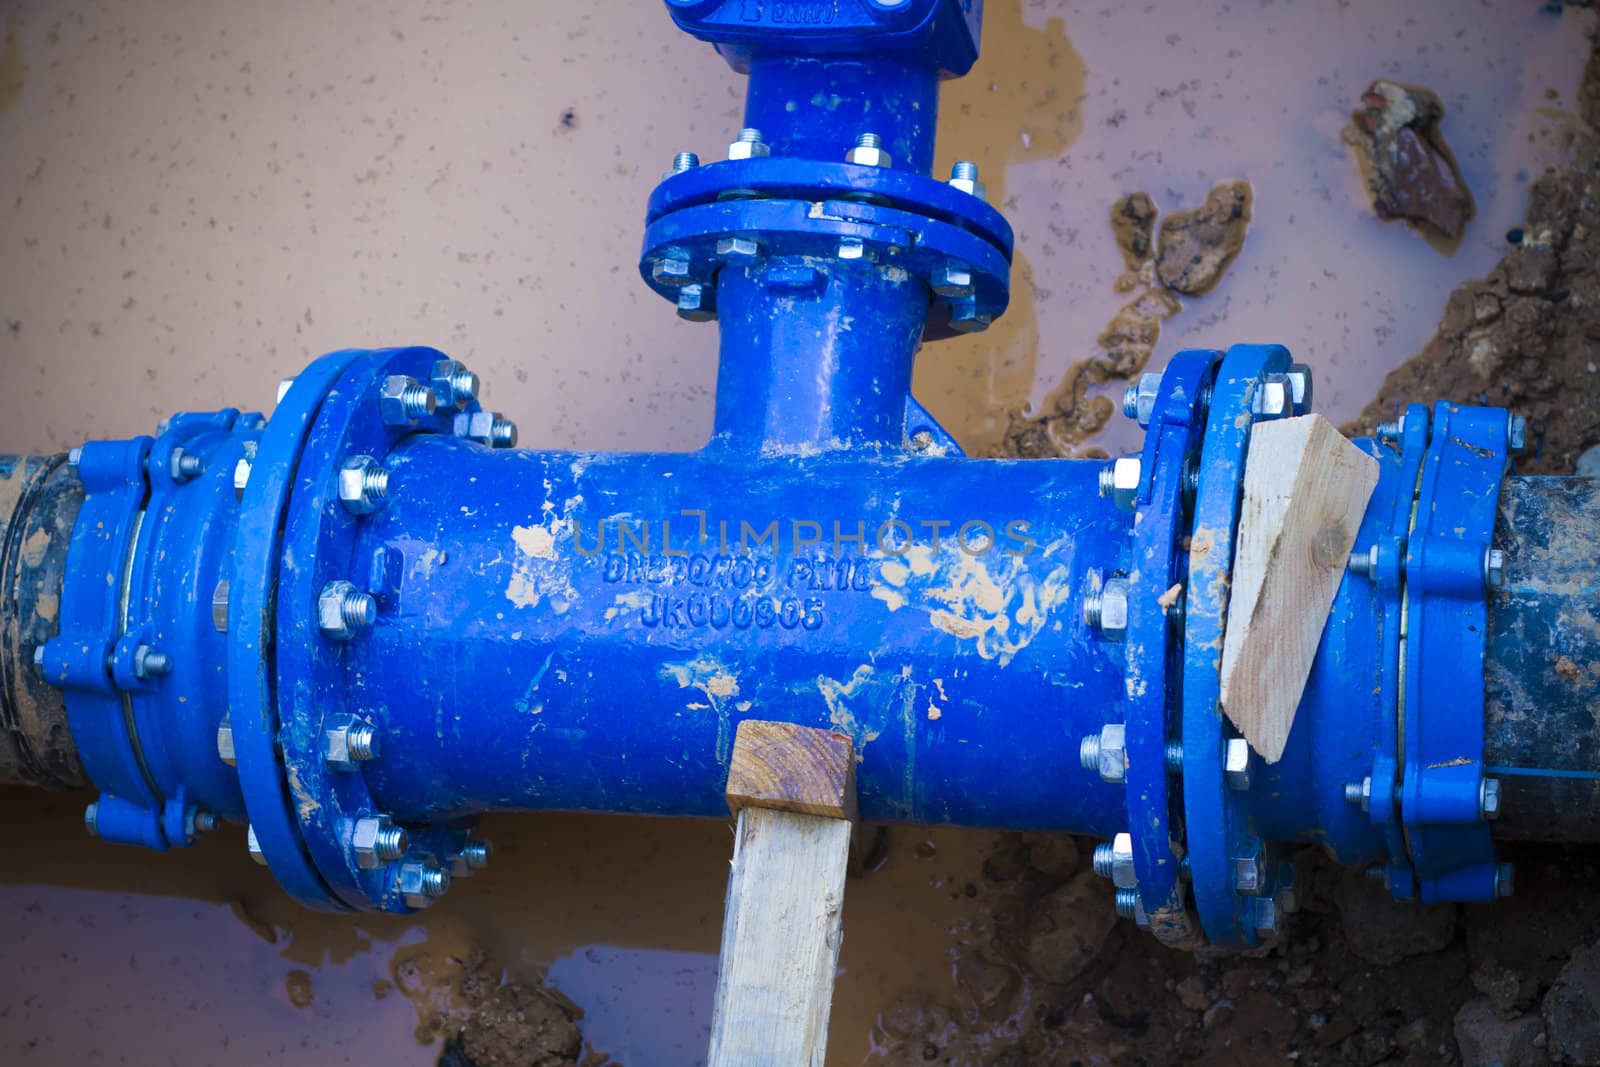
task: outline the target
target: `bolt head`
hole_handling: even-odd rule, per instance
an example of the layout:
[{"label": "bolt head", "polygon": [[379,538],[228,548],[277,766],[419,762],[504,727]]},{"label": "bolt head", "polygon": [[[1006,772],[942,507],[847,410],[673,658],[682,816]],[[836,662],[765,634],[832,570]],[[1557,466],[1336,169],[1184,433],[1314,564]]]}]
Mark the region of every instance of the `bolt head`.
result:
[{"label": "bolt head", "polygon": [[858,165],[885,168],[892,166],[892,156],[880,146],[867,147],[858,145],[851,148],[846,155],[846,162]]},{"label": "bolt head", "polygon": [[[385,378],[380,391],[380,412],[383,422],[390,426],[408,426],[416,423],[406,402],[408,390],[419,384],[415,379],[405,375],[390,375]],[[426,414],[432,414],[436,409],[437,400],[429,389],[426,394]]]},{"label": "bolt head", "polygon": [[396,873],[396,889],[401,895],[407,906],[416,909],[428,907],[450,887],[450,873],[437,866],[431,861],[412,860],[400,864]]},{"label": "bolt head", "polygon": [[251,458],[247,456],[241,456],[235,463],[232,480],[236,498],[241,499],[247,487],[253,464]]},{"label": "bolt head", "polygon": [[1282,416],[1288,412],[1291,401],[1290,396],[1290,387],[1284,376],[1278,375],[1259,384],[1252,399],[1252,410],[1254,414],[1266,418]]},{"label": "bolt head", "polygon": [[441,409],[448,408],[463,409],[476,398],[480,385],[478,377],[467,369],[460,361],[449,359],[436,362],[430,374],[429,384],[435,395],[436,406]]},{"label": "bolt head", "polygon": [[659,284],[672,287],[679,287],[692,282],[690,261],[686,258],[678,257],[667,257],[656,260],[652,266],[652,279]]},{"label": "bolt head", "polygon": [[1111,640],[1124,640],[1127,631],[1129,615],[1129,583],[1125,577],[1113,577],[1106,581],[1101,591],[1100,632],[1103,636]]},{"label": "bolt head", "polygon": [[993,315],[980,309],[974,296],[969,295],[952,302],[949,325],[952,330],[959,333],[976,333],[985,331],[992,323]]},{"label": "bolt head", "polygon": [[1503,549],[1491,548],[1485,552],[1484,570],[1486,584],[1491,588],[1499,588],[1503,586],[1505,581],[1505,555]]},{"label": "bolt head", "polygon": [[1307,364],[1292,364],[1285,376],[1289,389],[1289,397],[1294,415],[1303,415],[1310,411],[1312,402],[1313,384],[1313,377],[1311,369]]},{"label": "bolt head", "polygon": [[356,515],[371,514],[380,508],[383,502],[381,498],[375,499],[368,495],[365,484],[367,470],[380,465],[374,457],[367,455],[359,455],[346,459],[337,476],[337,490],[339,499],[349,513]]},{"label": "bolt head", "polygon": [[1280,919],[1276,902],[1273,897],[1267,896],[1254,899],[1254,922],[1257,933],[1266,936],[1274,935],[1279,931]]},{"label": "bolt head", "polygon": [[319,627],[324,635],[331,639],[344,641],[352,639],[359,631],[360,625],[371,625],[375,620],[375,605],[370,597],[366,597],[366,618],[357,621],[359,625],[352,626],[344,611],[344,604],[347,596],[353,594],[365,595],[353,583],[343,580],[337,580],[327,584],[319,595],[317,605]]},{"label": "bolt head", "polygon": [[728,160],[743,160],[769,157],[771,153],[770,146],[763,142],[759,141],[752,142],[739,140],[730,143],[728,147]]},{"label": "bolt head", "polygon": [[1485,777],[1480,784],[1480,811],[1483,819],[1492,821],[1499,817],[1501,809],[1501,782],[1495,778]]},{"label": "bolt head", "polygon": [[842,260],[861,260],[866,258],[866,248],[863,240],[858,237],[845,237],[840,240],[837,252],[837,257]]},{"label": "bolt head", "polygon": [[1153,411],[1163,376],[1159,372],[1143,373],[1137,382],[1130,385],[1124,399],[1124,412],[1141,426],[1148,426],[1153,416]]},{"label": "bolt head", "polygon": [[226,633],[228,629],[228,615],[230,596],[230,583],[227,578],[219,581],[214,589],[211,605],[213,626],[218,633]]},{"label": "bolt head", "polygon": [[1102,780],[1114,784],[1125,781],[1127,769],[1125,724],[1106,724],[1099,733],[1100,740],[1097,771]]},{"label": "bolt head", "polygon": [[1258,895],[1263,891],[1265,882],[1262,857],[1259,843],[1255,843],[1251,851],[1235,857],[1233,862],[1234,888],[1239,893],[1249,895]]},{"label": "bolt head", "polygon": [[934,293],[947,298],[959,298],[970,295],[973,291],[972,271],[958,264],[952,264],[941,268],[934,276],[932,286]]},{"label": "bolt head", "polygon": [[1138,455],[1120,457],[1112,463],[1110,486],[1108,496],[1122,511],[1132,511],[1136,507],[1142,472],[1142,460]]},{"label": "bolt head", "polygon": [[1521,452],[1526,446],[1526,416],[1515,415],[1510,418],[1508,430],[1508,448],[1514,452]]},{"label": "bolt head", "polygon": [[1224,772],[1225,780],[1229,788],[1238,791],[1247,790],[1250,786],[1250,750],[1248,742],[1242,738],[1231,738],[1226,741],[1224,757]]},{"label": "bolt head", "polygon": [[[347,716],[324,730],[324,757],[329,766],[335,770],[348,773],[357,770],[363,759],[352,753],[350,742],[351,731],[359,726],[367,725],[351,716]],[[379,736],[375,734],[370,739],[366,759],[375,758],[379,753]]]},{"label": "bolt head", "polygon": [[681,287],[678,291],[677,313],[680,318],[693,322],[705,322],[714,320],[716,316],[713,300],[701,284],[696,283]]},{"label": "bolt head", "polygon": [[727,237],[719,240],[716,247],[717,255],[725,257],[744,257],[755,256],[759,250],[759,243],[754,239],[742,237]]},{"label": "bolt head", "polygon": [[1112,880],[1115,887],[1122,888],[1136,887],[1138,883],[1137,875],[1135,870],[1131,834],[1124,832],[1114,835],[1112,851]]},{"label": "bolt head", "polygon": [[218,725],[216,735],[216,745],[219,758],[223,763],[229,766],[236,766],[236,756],[234,738],[229,715],[224,714]]},{"label": "bolt head", "polygon": [[956,178],[951,178],[947,184],[951,187],[960,190],[980,200],[986,200],[986,188],[983,182],[974,179]]}]

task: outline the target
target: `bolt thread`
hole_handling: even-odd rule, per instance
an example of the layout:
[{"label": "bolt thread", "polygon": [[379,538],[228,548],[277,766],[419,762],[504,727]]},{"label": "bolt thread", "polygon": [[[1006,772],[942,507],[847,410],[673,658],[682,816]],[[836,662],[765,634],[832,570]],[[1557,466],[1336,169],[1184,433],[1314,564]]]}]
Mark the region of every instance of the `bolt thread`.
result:
[{"label": "bolt thread", "polygon": [[458,404],[475,399],[479,386],[479,381],[476,374],[465,368],[460,368],[449,377],[449,384],[453,401]]},{"label": "bolt thread", "polygon": [[461,850],[461,856],[468,868],[476,870],[486,868],[489,864],[492,852],[490,844],[486,841],[480,841],[474,840],[467,843]]},{"label": "bolt thread", "polygon": [[1348,782],[1344,784],[1343,791],[1344,798],[1348,803],[1355,804],[1360,804],[1363,798],[1363,787],[1361,782]]},{"label": "bolt thread", "polygon": [[743,128],[738,133],[736,140],[739,142],[751,144],[757,144],[762,142],[762,133],[759,129],[753,128]]},{"label": "bolt thread", "polygon": [[1376,883],[1385,883],[1388,879],[1388,874],[1386,868],[1382,865],[1375,865],[1366,868],[1363,873],[1365,878],[1369,881]]},{"label": "bolt thread", "polygon": [[357,629],[370,625],[375,621],[376,611],[376,602],[370,594],[356,590],[347,590],[340,600],[341,617],[348,628]]},{"label": "bolt thread", "polygon": [[422,879],[422,889],[424,894],[432,899],[442,896],[449,887],[449,876],[442,868],[430,867],[423,872]]},{"label": "bolt thread", "polygon": [[98,802],[92,802],[85,807],[84,814],[84,823],[87,833],[92,837],[98,837]]},{"label": "bolt thread", "polygon": [[151,651],[144,654],[141,665],[145,676],[162,675],[170,672],[172,665],[171,657],[168,653]]},{"label": "bolt thread", "polygon": [[1139,387],[1136,382],[1128,385],[1125,389],[1122,400],[1122,408],[1124,416],[1131,419],[1136,419],[1138,414]]},{"label": "bolt thread", "polygon": [[1167,769],[1171,772],[1176,773],[1183,771],[1184,751],[1181,741],[1174,740],[1166,743],[1164,751],[1164,756]]},{"label": "bolt thread", "polygon": [[202,811],[195,815],[195,828],[197,832],[211,832],[216,830],[220,824],[220,820],[214,812]]},{"label": "bolt thread", "polygon": [[1102,623],[1103,603],[1103,590],[1095,590],[1086,595],[1084,603],[1084,617],[1087,624],[1094,629],[1099,629]]},{"label": "bolt thread", "polygon": [[384,500],[387,494],[389,475],[388,470],[381,466],[373,465],[364,469],[362,473],[362,498],[368,503],[374,503]]},{"label": "bolt thread", "polygon": [[1092,862],[1094,873],[1100,877],[1109,879],[1113,876],[1114,858],[1114,846],[1110,843],[1100,843],[1094,847]]},{"label": "bolt thread", "polygon": [[1374,435],[1380,439],[1395,439],[1400,437],[1402,432],[1401,424],[1397,421],[1390,421],[1377,424]]},{"label": "bolt thread", "polygon": [[1140,901],[1137,888],[1126,887],[1117,889],[1115,896],[1115,910],[1120,917],[1132,919],[1136,917]]},{"label": "bolt thread", "polygon": [[874,133],[863,133],[858,138],[856,143],[857,147],[868,148],[879,148],[882,144],[881,137]]},{"label": "bolt thread", "polygon": [[409,846],[409,837],[406,830],[401,826],[388,825],[379,830],[374,841],[374,854],[381,860],[386,862],[397,859],[405,854]]},{"label": "bolt thread", "polygon": [[979,176],[979,168],[975,162],[962,160],[954,163],[951,174],[952,179],[969,180],[975,181]]},{"label": "bolt thread", "polygon": [[401,401],[408,416],[414,419],[421,418],[434,413],[436,401],[432,390],[417,382],[412,382],[405,387],[401,395]]},{"label": "bolt thread", "polygon": [[1098,771],[1101,745],[1098,733],[1084,736],[1080,743],[1080,763],[1085,770]]},{"label": "bolt thread", "polygon": [[361,762],[373,759],[375,755],[376,730],[371,724],[362,723],[350,727],[346,734],[346,745],[349,758],[353,761]]},{"label": "bolt thread", "polygon": [[700,161],[696,152],[678,152],[674,157],[672,167],[672,173],[682,173],[695,168],[699,166]]},{"label": "bolt thread", "polygon": [[184,477],[193,478],[204,471],[204,461],[200,456],[186,452],[180,452],[177,459],[177,468],[180,475]]},{"label": "bolt thread", "polygon": [[1115,472],[1114,463],[1109,463],[1100,469],[1098,480],[1098,490],[1101,497],[1110,497],[1115,489]]},{"label": "bolt thread", "polygon": [[496,415],[491,425],[490,437],[492,446],[500,448],[507,448],[515,446],[518,434],[516,424],[510,420]]}]

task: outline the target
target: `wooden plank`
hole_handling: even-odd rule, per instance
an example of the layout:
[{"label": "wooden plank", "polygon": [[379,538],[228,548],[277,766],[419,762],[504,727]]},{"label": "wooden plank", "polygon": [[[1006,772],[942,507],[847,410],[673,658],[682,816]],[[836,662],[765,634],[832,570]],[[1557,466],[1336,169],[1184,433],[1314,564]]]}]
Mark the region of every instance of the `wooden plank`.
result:
[{"label": "wooden plank", "polygon": [[844,735],[786,724],[746,720],[737,731],[727,794],[738,821],[728,887],[708,1067],[821,1067],[824,1061],[833,985],[840,945],[844,887],[856,807],[853,745]]},{"label": "wooden plank", "polygon": [[1363,515],[1378,478],[1377,461],[1354,446],[1319,414],[1260,423],[1252,429],[1221,664],[1221,702],[1225,713],[1257,752],[1270,763],[1280,759]]},{"label": "wooden plank", "polygon": [[737,726],[726,794],[732,812],[752,806],[846,819],[856,818],[853,744],[845,734],[781,722],[743,720]]}]

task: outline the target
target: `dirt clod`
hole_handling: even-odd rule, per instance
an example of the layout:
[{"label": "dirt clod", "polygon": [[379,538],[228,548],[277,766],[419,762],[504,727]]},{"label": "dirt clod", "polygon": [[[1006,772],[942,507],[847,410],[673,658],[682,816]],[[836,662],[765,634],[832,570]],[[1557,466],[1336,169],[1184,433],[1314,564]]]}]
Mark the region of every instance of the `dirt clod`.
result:
[{"label": "dirt clod", "polygon": [[1600,944],[1575,949],[1545,998],[1542,1011],[1550,1053],[1560,1062],[1579,1064],[1600,1064]]},{"label": "dirt clod", "polygon": [[1157,274],[1163,286],[1187,296],[1200,296],[1214,288],[1241,248],[1251,216],[1252,192],[1248,182],[1236,180],[1219,184],[1210,193],[1202,207],[1169,215],[1161,221],[1157,262]]},{"label": "dirt clod", "polygon": [[1445,111],[1438,97],[1427,89],[1381,79],[1374,81],[1362,95],[1360,106],[1342,137],[1354,150],[1378,216],[1387,219],[1399,218],[1430,229],[1448,240],[1457,239],[1474,211],[1474,202],[1439,128]]},{"label": "dirt clod", "polygon": [[1120,198],[1112,207],[1111,224],[1116,241],[1129,271],[1136,271],[1152,254],[1152,239],[1157,210],[1151,197],[1145,192],[1136,192]]},{"label": "dirt clod", "polygon": [[1338,902],[1345,934],[1351,949],[1362,958],[1376,964],[1391,965],[1409,957],[1440,950],[1455,937],[1459,909],[1453,904],[1426,905],[1394,902],[1387,888],[1369,881],[1358,872],[1346,872],[1341,881]]},{"label": "dirt clod", "polygon": [[1537,1014],[1518,1015],[1508,1020],[1502,1017],[1488,998],[1478,998],[1464,1004],[1454,1019],[1454,1035],[1465,1067],[1530,1067],[1547,1061],[1536,1042],[1544,1027]]}]

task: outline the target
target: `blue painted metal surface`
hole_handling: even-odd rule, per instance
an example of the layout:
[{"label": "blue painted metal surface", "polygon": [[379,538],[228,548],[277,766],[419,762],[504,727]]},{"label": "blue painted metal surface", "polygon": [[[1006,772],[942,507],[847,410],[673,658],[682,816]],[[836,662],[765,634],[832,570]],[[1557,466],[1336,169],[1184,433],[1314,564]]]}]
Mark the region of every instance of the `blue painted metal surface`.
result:
[{"label": "blue painted metal surface", "polygon": [[[321,358],[296,379],[269,422],[231,412],[177,416],[157,438],[85,445],[78,468],[88,494],[71,545],[59,636],[43,648],[38,669],[63,689],[82,764],[102,791],[94,822],[102,838],[160,848],[188,843],[203,814],[249,819],[258,852],[294,897],[315,908],[407,910],[426,904],[417,871],[465,873],[470,818],[487,810],[562,809],[719,816],[734,728],[752,716],[842,730],[856,741],[864,818],[1131,835],[1131,915],[1168,944],[1254,945],[1292,901],[1286,846],[1316,842],[1349,865],[1381,865],[1396,896],[1481,900],[1502,888],[1485,811],[1484,663],[1490,629],[1483,572],[1509,447],[1504,411],[1413,405],[1393,439],[1358,442],[1379,463],[1380,479],[1357,539],[1364,566],[1344,577],[1282,761],[1224,773],[1232,732],[1218,706],[1218,673],[1243,478],[1254,423],[1307,409],[1310,380],[1292,405],[1290,353],[1271,344],[1179,353],[1160,380],[1133,491],[1104,493],[1101,462],[972,460],[909,393],[913,356],[922,340],[983,327],[1006,308],[1012,233],[966,171],[955,184],[930,178],[937,80],[971,66],[981,9],[944,0],[818,6],[673,0],[672,17],[752,75],[740,158],[678,170],[651,196],[641,269],[649,285],[722,334],[715,431],[705,450],[686,455],[543,452],[496,449],[491,415],[439,377],[434,349],[345,350]],[[1123,767],[1106,780],[1080,763],[1081,739],[1123,726]],[[355,508],[340,498],[341,470],[359,458],[382,472],[383,491]],[[356,828],[381,815],[406,830],[405,847],[374,861]],[[320,602],[337,582],[372,598],[341,633]],[[370,726],[382,746],[359,761],[339,756],[329,738],[350,725]],[[846,161],[864,133],[878,134],[891,161]],[[1102,611],[1111,581],[1127,584],[1126,625]],[[429,398],[396,417],[397,383]],[[226,582],[225,627],[211,623]]]}]

